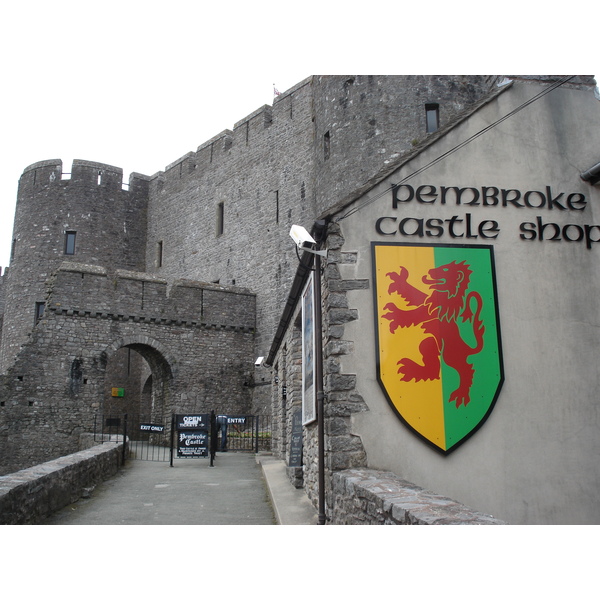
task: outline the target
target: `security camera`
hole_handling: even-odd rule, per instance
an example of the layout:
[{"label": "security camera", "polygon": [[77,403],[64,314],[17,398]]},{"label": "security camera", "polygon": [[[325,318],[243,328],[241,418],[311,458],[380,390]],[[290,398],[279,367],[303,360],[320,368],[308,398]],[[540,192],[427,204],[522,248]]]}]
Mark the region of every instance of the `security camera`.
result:
[{"label": "security camera", "polygon": [[310,248],[316,245],[316,242],[305,228],[299,225],[293,225],[290,231],[290,235],[296,244],[300,249]]},{"label": "security camera", "polygon": [[254,364],[256,365],[254,366],[260,366],[262,365],[264,361],[264,357],[262,356],[261,356],[257,358]]}]

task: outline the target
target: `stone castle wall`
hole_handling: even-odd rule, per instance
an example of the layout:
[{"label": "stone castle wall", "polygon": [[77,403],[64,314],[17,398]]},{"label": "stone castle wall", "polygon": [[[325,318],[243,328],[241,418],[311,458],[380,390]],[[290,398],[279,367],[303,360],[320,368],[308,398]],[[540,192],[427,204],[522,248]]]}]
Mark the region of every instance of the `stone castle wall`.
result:
[{"label": "stone castle wall", "polygon": [[[292,223],[310,227],[322,212],[358,190],[376,172],[425,136],[425,103],[439,103],[440,126],[472,101],[488,93],[494,77],[311,76],[276,98],[271,107],[265,105],[153,176],[133,174],[126,185],[119,167],[77,159],[68,175],[59,159],[42,161],[25,168],[19,184],[10,269],[2,286],[5,302],[0,356],[4,409],[20,411],[23,423],[56,422],[52,410],[75,416],[72,426],[60,425],[48,446],[63,452],[70,436],[77,432],[78,412],[102,404],[103,388],[92,381],[106,378],[101,346],[115,352],[126,346],[140,351],[158,373],[167,373],[177,365],[197,365],[181,389],[170,383],[170,405],[204,406],[206,399],[231,395],[238,407],[249,401],[253,412],[270,412],[270,385],[254,386],[253,359],[268,352],[299,259],[288,234]],[[73,395],[69,372],[75,360],[81,361],[74,371],[99,370]],[[246,297],[238,288],[250,291],[257,320],[247,329],[245,304],[222,299]],[[64,254],[66,233],[76,233],[73,255]],[[201,367],[196,360],[195,343],[207,361]],[[11,415],[3,422],[4,432],[17,418]],[[205,351],[202,345],[209,336],[216,337]],[[202,282],[209,284],[177,284],[182,280]],[[281,431],[284,448],[288,433]],[[210,327],[202,320],[210,314]]]},{"label": "stone castle wall", "polygon": [[48,281],[46,314],[33,329],[30,342],[23,347],[14,364],[0,383],[0,454],[2,458],[1,474],[76,451],[79,434],[93,430],[95,419],[104,409],[108,360],[121,348],[128,347],[140,353],[152,367],[153,376],[155,413],[162,415],[177,411],[208,412],[214,410],[233,412],[250,412],[254,369],[252,357],[255,325],[255,296],[246,290],[184,281],[175,283],[168,292],[165,281],[140,273],[118,271],[111,275],[105,268],[67,263]]},{"label": "stone castle wall", "polygon": [[379,171],[428,137],[426,125],[426,106],[437,106],[440,127],[447,125],[463,111],[489,92],[497,80],[496,76],[392,76],[355,75],[331,77],[327,76],[315,77],[314,87],[315,141],[315,180],[317,213],[322,214],[334,204],[357,192]]},{"label": "stone castle wall", "polygon": [[[142,176],[132,176],[127,190],[123,188],[122,169],[100,163],[78,160],[74,161],[71,174],[64,174],[61,160],[49,160],[33,164],[26,169],[20,178],[13,236],[11,267],[6,278],[5,303],[5,321],[0,358],[0,370],[4,371],[14,359],[21,345],[26,342],[34,324],[36,303],[44,303],[45,282],[64,260],[122,269],[143,270],[146,227],[146,210],[147,184]],[[76,233],[74,255],[65,254],[65,239],[67,231]]]},{"label": "stone castle wall", "polygon": [[2,340],[3,320],[5,308],[5,286],[4,284],[7,270],[5,269],[3,273],[0,266],[0,349],[2,344]]}]

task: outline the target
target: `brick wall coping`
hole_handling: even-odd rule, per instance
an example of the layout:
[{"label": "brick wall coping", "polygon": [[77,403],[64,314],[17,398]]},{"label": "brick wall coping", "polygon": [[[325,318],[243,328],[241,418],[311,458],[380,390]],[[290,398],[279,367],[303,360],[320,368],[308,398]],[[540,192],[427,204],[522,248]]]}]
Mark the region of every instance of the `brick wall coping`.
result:
[{"label": "brick wall coping", "polygon": [[97,445],[82,451],[56,459],[0,477],[0,525],[37,524],[55,512],[76,501],[92,488],[116,473],[120,467],[122,452],[122,441]]},{"label": "brick wall coping", "polygon": [[506,523],[491,516],[471,509],[449,498],[438,495],[402,479],[393,473],[384,471],[369,469],[351,469],[333,473],[333,495],[332,524],[387,524],[410,525],[501,525]]}]

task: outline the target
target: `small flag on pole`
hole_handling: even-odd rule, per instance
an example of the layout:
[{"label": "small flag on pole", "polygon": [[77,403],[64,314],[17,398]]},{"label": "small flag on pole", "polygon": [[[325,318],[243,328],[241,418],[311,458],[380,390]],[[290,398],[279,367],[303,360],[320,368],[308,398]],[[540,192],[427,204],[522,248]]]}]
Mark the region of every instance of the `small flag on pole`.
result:
[{"label": "small flag on pole", "polygon": [[275,86],[275,84],[273,84],[274,88],[273,87],[274,91],[274,96],[276,96],[280,95],[280,93]]}]

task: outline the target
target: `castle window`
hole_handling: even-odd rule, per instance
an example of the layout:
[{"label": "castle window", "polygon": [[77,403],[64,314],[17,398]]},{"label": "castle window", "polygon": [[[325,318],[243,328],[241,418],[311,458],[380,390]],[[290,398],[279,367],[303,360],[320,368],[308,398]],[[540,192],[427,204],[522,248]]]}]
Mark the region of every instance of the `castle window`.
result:
[{"label": "castle window", "polygon": [[36,302],[35,307],[35,323],[37,324],[42,318],[44,314],[45,307],[45,303],[43,302]]},{"label": "castle window", "polygon": [[224,203],[222,202],[218,204],[217,211],[217,223],[216,232],[217,236],[223,235],[224,231]]},{"label": "castle window", "polygon": [[65,234],[65,254],[70,255],[75,255],[75,246],[76,232],[72,231],[67,231]]},{"label": "castle window", "polygon": [[157,249],[156,266],[159,268],[163,266],[163,242],[162,240],[157,243]]},{"label": "castle window", "polygon": [[425,104],[426,116],[426,133],[432,133],[438,130],[439,126],[439,104]]},{"label": "castle window", "polygon": [[329,160],[330,156],[330,133],[328,130],[324,135],[323,142],[324,146],[324,160]]}]

